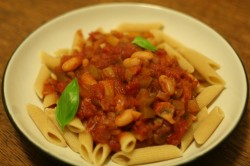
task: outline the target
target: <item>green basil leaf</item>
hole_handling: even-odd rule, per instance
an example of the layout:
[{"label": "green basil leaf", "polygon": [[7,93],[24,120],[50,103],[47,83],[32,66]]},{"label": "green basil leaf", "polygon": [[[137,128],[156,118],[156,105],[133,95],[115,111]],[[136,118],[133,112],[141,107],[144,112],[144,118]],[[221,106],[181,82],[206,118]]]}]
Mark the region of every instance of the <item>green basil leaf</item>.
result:
[{"label": "green basil leaf", "polygon": [[138,45],[138,46],[148,50],[153,51],[153,52],[157,50],[157,48],[153,45],[148,40],[141,36],[137,36],[137,38],[136,36],[132,42],[132,44],[134,44]]},{"label": "green basil leaf", "polygon": [[64,130],[64,127],[74,118],[76,113],[78,109],[79,103],[79,87],[78,82],[76,78],[74,78],[66,87],[62,93],[59,99],[56,110],[56,118],[62,130]]}]

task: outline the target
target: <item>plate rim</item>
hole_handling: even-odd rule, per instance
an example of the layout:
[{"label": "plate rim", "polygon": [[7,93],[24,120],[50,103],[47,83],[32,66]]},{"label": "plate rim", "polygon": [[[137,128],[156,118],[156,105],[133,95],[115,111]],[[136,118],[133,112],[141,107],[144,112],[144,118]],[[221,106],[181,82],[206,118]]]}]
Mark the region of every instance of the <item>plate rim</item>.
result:
[{"label": "plate rim", "polygon": [[201,154],[191,158],[183,163],[181,164],[189,163],[206,154],[210,152],[227,139],[239,125],[240,121],[242,121],[244,115],[247,111],[248,102],[249,96],[249,82],[245,66],[241,58],[237,52],[227,39],[214,29],[202,21],[188,14],[173,8],[168,7],[150,3],[132,2],[111,2],[107,3],[103,3],[86,6],[81,7],[73,9],[58,15],[47,21],[36,28],[21,41],[18,46],[14,49],[9,58],[5,66],[2,79],[2,87],[1,85],[2,93],[2,100],[5,112],[6,112],[7,116],[11,123],[21,136],[25,138],[31,144],[37,149],[38,149],[44,154],[53,160],[61,162],[67,164],[71,164],[63,159],[58,157],[52,153],[43,149],[39,146],[23,132],[23,130],[19,128],[11,114],[6,102],[5,91],[6,77],[9,67],[10,63],[15,56],[15,54],[18,50],[24,43],[28,39],[36,33],[44,28],[51,23],[70,15],[74,14],[83,10],[95,10],[97,9],[117,6],[121,7],[124,6],[129,6],[133,5],[138,7],[155,9],[160,10],[167,10],[176,14],[183,16],[199,23],[199,24],[208,28],[218,35],[222,39],[226,42],[235,53],[239,61],[244,72],[243,73],[246,85],[246,91],[245,95],[246,97],[244,102],[244,106],[240,116],[237,122],[229,131],[221,141],[216,144],[211,148],[202,153]]}]

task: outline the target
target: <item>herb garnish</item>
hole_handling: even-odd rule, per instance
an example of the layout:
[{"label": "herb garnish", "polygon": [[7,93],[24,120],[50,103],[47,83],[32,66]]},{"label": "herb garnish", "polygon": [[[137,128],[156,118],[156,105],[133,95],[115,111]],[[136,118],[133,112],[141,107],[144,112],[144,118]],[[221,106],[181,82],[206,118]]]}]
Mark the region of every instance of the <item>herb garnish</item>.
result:
[{"label": "herb garnish", "polygon": [[66,87],[62,93],[59,99],[56,110],[56,118],[62,130],[64,130],[64,127],[74,118],[76,113],[78,109],[79,103],[79,87],[78,82],[76,78],[74,78]]},{"label": "herb garnish", "polygon": [[132,44],[136,44],[138,46],[148,50],[153,51],[153,52],[157,50],[157,48],[151,43],[146,39],[145,38],[141,36],[137,36],[137,38],[136,36],[132,42]]}]

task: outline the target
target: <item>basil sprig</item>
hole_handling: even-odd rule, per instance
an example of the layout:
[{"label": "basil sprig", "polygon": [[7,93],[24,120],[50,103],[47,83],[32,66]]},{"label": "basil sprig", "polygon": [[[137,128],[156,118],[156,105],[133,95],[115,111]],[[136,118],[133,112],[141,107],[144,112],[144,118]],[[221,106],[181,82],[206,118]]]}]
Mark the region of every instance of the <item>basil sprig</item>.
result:
[{"label": "basil sprig", "polygon": [[157,48],[151,43],[146,39],[145,38],[141,36],[137,36],[137,38],[136,36],[132,42],[132,44],[136,44],[138,46],[148,50],[153,51],[153,52],[157,50]]},{"label": "basil sprig", "polygon": [[78,82],[76,78],[74,78],[66,87],[62,93],[59,99],[56,109],[56,118],[62,130],[64,130],[64,127],[74,118],[76,113],[78,109],[79,103],[79,87]]}]

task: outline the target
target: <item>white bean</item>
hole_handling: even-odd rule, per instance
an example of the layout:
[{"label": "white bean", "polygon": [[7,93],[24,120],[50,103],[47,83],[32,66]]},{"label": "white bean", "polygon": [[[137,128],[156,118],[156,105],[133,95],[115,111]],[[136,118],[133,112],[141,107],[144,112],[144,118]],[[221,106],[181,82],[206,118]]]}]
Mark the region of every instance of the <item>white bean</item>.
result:
[{"label": "white bean", "polygon": [[138,58],[142,60],[146,60],[147,61],[152,59],[154,55],[153,54],[152,52],[144,51],[138,51],[134,53],[131,55],[131,58]]},{"label": "white bean", "polygon": [[132,66],[140,65],[141,61],[139,58],[127,58],[123,61],[123,65],[127,68],[134,67]]},{"label": "white bean", "polygon": [[76,57],[73,57],[64,62],[62,66],[62,70],[66,72],[72,71],[74,70],[82,64],[82,62],[81,57],[80,57],[74,56]]}]

